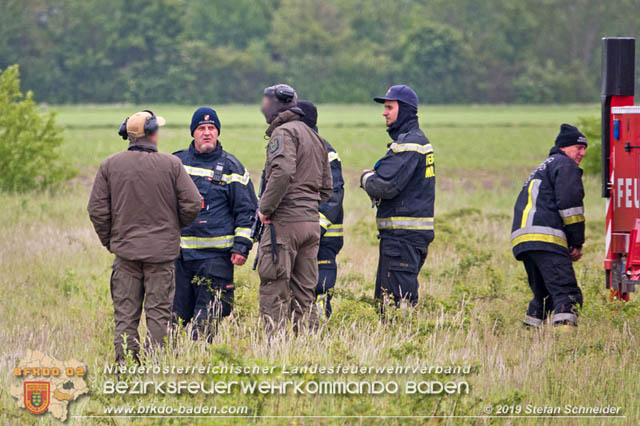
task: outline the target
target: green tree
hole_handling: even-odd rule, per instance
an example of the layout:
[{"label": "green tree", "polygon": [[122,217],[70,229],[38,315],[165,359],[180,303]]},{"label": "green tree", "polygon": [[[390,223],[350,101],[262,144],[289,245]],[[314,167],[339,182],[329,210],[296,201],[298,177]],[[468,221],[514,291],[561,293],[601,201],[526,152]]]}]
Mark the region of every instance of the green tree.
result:
[{"label": "green tree", "polygon": [[0,171],[0,189],[6,191],[22,191],[36,189],[54,188],[72,177],[74,173],[60,152],[59,148],[63,141],[62,136],[63,129],[55,123],[53,114],[42,115],[33,99],[33,93],[28,91],[25,97],[20,91],[20,82],[18,65],[14,65],[0,72]]},{"label": "green tree", "polygon": [[444,25],[420,21],[404,34],[399,44],[401,76],[408,84],[414,86],[422,97],[422,102],[440,103],[463,102],[467,97],[466,73],[469,65],[468,54],[462,34],[454,29]]}]

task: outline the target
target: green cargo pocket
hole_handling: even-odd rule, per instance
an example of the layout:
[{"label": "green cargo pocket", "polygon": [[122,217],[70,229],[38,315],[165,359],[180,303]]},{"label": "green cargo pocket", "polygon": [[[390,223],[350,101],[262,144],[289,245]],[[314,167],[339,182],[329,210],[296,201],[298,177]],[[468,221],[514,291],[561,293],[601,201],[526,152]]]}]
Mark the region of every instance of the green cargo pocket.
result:
[{"label": "green cargo pocket", "polygon": [[261,245],[259,250],[258,271],[261,280],[266,281],[274,281],[282,279],[289,279],[291,273],[290,262],[290,258],[288,250],[284,245],[278,243],[278,258],[277,263],[273,263],[272,250],[271,245]]}]

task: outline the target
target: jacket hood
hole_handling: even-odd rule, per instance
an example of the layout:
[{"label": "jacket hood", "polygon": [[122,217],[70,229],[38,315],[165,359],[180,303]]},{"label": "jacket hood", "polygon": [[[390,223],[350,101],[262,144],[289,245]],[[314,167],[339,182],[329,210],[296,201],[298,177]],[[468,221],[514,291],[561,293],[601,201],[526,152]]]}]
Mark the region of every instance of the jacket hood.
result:
[{"label": "jacket hood", "polygon": [[280,112],[272,122],[265,132],[267,136],[271,136],[271,135],[276,128],[287,122],[291,121],[300,120],[304,115],[304,111],[297,106],[294,106],[282,112]]},{"label": "jacket hood", "polygon": [[397,120],[392,125],[387,128],[387,132],[394,141],[397,140],[399,135],[408,131],[418,126],[418,122],[417,109],[407,103],[398,101],[399,109]]}]

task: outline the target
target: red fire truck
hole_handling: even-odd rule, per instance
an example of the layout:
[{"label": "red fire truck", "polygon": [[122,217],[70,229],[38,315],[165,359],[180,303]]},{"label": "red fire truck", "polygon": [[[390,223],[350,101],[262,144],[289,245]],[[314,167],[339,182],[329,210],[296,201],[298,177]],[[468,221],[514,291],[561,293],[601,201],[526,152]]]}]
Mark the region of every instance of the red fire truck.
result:
[{"label": "red fire truck", "polygon": [[606,198],[606,255],[604,263],[606,274],[606,286],[610,289],[612,299],[629,300],[629,294],[635,290],[635,286],[640,284],[640,106],[634,106],[635,70],[635,38],[603,38],[602,45],[602,196]]}]

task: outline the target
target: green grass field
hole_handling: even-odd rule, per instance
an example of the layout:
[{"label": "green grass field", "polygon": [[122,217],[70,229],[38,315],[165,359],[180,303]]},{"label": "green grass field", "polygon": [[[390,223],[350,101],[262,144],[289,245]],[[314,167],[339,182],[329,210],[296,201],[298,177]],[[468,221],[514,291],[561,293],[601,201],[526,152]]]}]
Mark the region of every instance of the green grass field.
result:
[{"label": "green grass field", "polygon": [[[249,416],[353,416],[341,418],[287,418],[265,417],[244,420],[258,423],[333,424],[353,423],[516,424],[639,424],[640,356],[639,345],[640,307],[635,297],[627,304],[609,302],[602,267],[604,247],[604,208],[598,176],[585,176],[587,233],[584,258],[574,266],[585,297],[579,328],[572,334],[558,334],[548,327],[528,332],[520,326],[530,295],[523,267],[512,257],[509,239],[513,202],[528,173],[547,155],[562,122],[576,123],[578,117],[599,115],[597,105],[541,106],[432,106],[420,109],[421,124],[435,148],[437,168],[436,236],[421,274],[420,305],[388,324],[379,323],[371,302],[378,254],[374,215],[367,196],[358,187],[359,174],[384,154],[388,140],[378,105],[320,105],[319,131],[340,153],[345,176],[345,246],[340,255],[334,313],[317,334],[282,339],[268,344],[258,323],[258,278],[249,265],[236,269],[236,308],[233,316],[224,322],[212,346],[177,336],[176,346],[147,361],[164,365],[253,364],[272,366],[305,364],[385,366],[472,365],[472,373],[466,376],[423,375],[363,376],[357,380],[468,380],[469,394],[455,395],[254,395],[113,396],[102,393],[103,383],[115,377],[103,373],[103,366],[113,360],[113,314],[109,291],[111,255],[100,246],[85,210],[93,177],[102,158],[127,147],[116,134],[121,121],[140,106],[87,106],[44,107],[58,112],[58,121],[66,126],[64,150],[79,173],[60,193],[0,194],[0,264],[0,372],[0,420],[9,424],[31,424],[36,418],[17,407],[8,390],[14,366],[28,349],[39,350],[59,359],[77,359],[88,363],[90,395],[70,404],[70,415],[104,415],[104,406],[163,404],[247,405]],[[248,166],[255,183],[264,162],[264,121],[256,106],[220,106],[223,146]],[[459,417],[383,419],[358,416],[484,416],[486,406],[620,406],[624,419],[533,418],[509,419]],[[155,105],[150,107],[169,122],[161,135],[160,150],[169,153],[189,145],[188,123],[194,107]],[[159,418],[70,418],[71,424],[154,424]],[[173,418],[169,424],[210,424],[211,418]],[[276,381],[287,379],[280,372],[257,378]],[[300,375],[297,379],[326,380],[324,375]],[[247,379],[222,374],[213,380]],[[223,418],[217,421],[234,425],[239,419]],[[54,422],[48,414],[40,422]],[[355,379],[347,375],[328,378]]]}]

